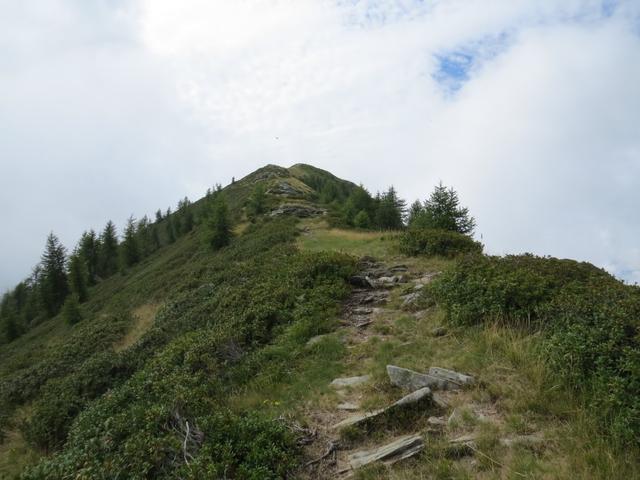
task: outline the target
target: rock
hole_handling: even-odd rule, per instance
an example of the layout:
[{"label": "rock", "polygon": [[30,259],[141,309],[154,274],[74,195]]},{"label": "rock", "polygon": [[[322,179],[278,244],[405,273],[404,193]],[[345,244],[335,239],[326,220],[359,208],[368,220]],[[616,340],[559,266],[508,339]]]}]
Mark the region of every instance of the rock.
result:
[{"label": "rock", "polygon": [[447,331],[448,330],[444,327],[440,326],[441,327],[435,327],[435,328],[431,330],[431,335],[434,337],[440,337],[446,335]]},{"label": "rock", "polygon": [[367,307],[357,307],[352,310],[352,314],[359,315],[369,315],[373,313],[373,308]]},{"label": "rock", "polygon": [[474,454],[477,447],[475,440],[476,436],[473,434],[468,434],[456,438],[449,441],[449,445],[445,451],[445,456],[452,458],[458,458]]},{"label": "rock", "polygon": [[407,435],[397,439],[390,443],[372,450],[362,451],[349,455],[348,460],[353,470],[375,462],[381,461],[388,465],[395,463],[398,461],[412,457],[424,449],[424,442],[421,435]]},{"label": "rock", "polygon": [[472,434],[468,434],[460,436],[450,440],[449,443],[452,444],[475,443],[476,438],[476,434],[470,433]]},{"label": "rock", "polygon": [[428,387],[441,390],[447,389],[450,383],[441,378],[430,375],[420,373],[404,368],[391,365],[387,365],[387,373],[392,384],[405,390],[414,391],[424,387]]},{"label": "rock", "polygon": [[390,412],[395,409],[402,408],[422,402],[427,400],[431,401],[432,394],[429,388],[425,387],[403,397],[388,407],[352,416],[334,425],[332,428],[337,429],[362,423],[371,419]]},{"label": "rock", "polygon": [[370,279],[366,276],[362,275],[354,275],[349,278],[349,283],[354,286],[358,287],[367,288],[374,288],[374,286]]},{"label": "rock", "polygon": [[432,400],[435,405],[442,409],[446,409],[450,406],[448,402],[446,401],[442,395],[435,392],[433,393],[432,394]]},{"label": "rock", "polygon": [[431,399],[432,395],[430,388],[424,387],[405,396],[390,406],[389,408],[393,408],[402,406],[406,406],[412,404],[420,402],[426,399]]},{"label": "rock", "polygon": [[429,375],[441,378],[451,383],[461,386],[467,386],[475,384],[475,378],[471,376],[463,374],[450,370],[442,368],[436,367],[431,367],[429,370]]},{"label": "rock", "polygon": [[328,337],[327,333],[322,335],[318,335],[311,338],[307,341],[306,346],[312,346],[320,342],[324,339]]},{"label": "rock", "polygon": [[447,420],[443,417],[436,417],[432,416],[427,419],[427,423],[430,425],[438,427],[443,427],[447,425]]},{"label": "rock", "polygon": [[271,211],[270,216],[274,217],[278,216],[287,215],[303,218],[325,215],[326,210],[316,208],[311,206],[294,204],[282,204],[278,208]]},{"label": "rock", "polygon": [[420,294],[417,292],[413,293],[412,293],[402,296],[403,300],[402,304],[402,308],[406,308],[414,306],[417,301],[420,297]]},{"label": "rock", "polygon": [[391,272],[398,273],[406,272],[408,271],[408,267],[406,265],[402,264],[398,265],[396,265],[391,267],[390,270]]},{"label": "rock", "polygon": [[266,193],[277,195],[293,197],[303,197],[305,192],[293,186],[288,182],[284,181],[280,181],[280,182],[268,189]]},{"label": "rock", "polygon": [[370,375],[362,375],[364,376],[359,376],[340,378],[334,379],[329,385],[335,388],[351,387],[363,384],[370,380]]},{"label": "rock", "polygon": [[343,402],[343,403],[338,404],[336,408],[339,410],[350,411],[356,411],[359,409],[359,405],[347,402]]}]

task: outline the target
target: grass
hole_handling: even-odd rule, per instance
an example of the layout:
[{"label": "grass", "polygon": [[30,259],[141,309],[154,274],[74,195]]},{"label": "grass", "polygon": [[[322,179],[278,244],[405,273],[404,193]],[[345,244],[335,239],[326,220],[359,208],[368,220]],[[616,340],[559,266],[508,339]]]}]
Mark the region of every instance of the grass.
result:
[{"label": "grass", "polygon": [[154,303],[152,304],[145,304],[135,308],[132,312],[133,322],[123,337],[114,346],[114,350],[118,352],[126,349],[131,346],[145,334],[153,324],[156,315],[162,304]]}]

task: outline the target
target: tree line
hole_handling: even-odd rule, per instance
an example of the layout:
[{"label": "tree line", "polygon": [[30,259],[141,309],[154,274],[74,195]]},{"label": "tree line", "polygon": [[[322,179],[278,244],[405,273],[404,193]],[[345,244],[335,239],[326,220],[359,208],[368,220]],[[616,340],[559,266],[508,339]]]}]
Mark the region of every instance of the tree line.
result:
[{"label": "tree line", "polygon": [[178,238],[191,232],[196,224],[208,220],[210,225],[217,222],[217,229],[223,231],[213,243],[219,247],[228,243],[230,238],[230,223],[226,204],[222,198],[220,184],[209,190],[198,208],[186,197],[179,201],[174,213],[170,207],[164,212],[157,209],[154,222],[146,215],[137,221],[132,215],[127,221],[120,237],[115,224],[110,219],[100,233],[93,230],[85,231],[70,254],[60,240],[53,232],[48,235],[40,262],[34,267],[30,276],[16,285],[12,290],[4,294],[0,303],[0,338],[9,343],[37,324],[62,312],[67,322],[76,323],[82,319],[80,304],[88,300],[91,287],[104,280],[135,265],[165,245],[174,243]]}]

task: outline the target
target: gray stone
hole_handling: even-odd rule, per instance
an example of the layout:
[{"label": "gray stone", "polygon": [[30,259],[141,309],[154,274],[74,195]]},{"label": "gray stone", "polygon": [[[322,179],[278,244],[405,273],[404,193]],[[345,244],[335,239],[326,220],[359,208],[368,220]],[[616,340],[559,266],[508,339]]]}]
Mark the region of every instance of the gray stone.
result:
[{"label": "gray stone", "polygon": [[340,378],[335,379],[329,384],[333,387],[336,388],[351,387],[360,385],[366,383],[371,379],[370,375],[362,375],[364,376],[359,376]]},{"label": "gray stone", "polygon": [[349,455],[348,460],[353,470],[369,464],[380,461],[389,465],[401,460],[409,458],[424,450],[424,442],[421,435],[407,435],[397,439],[390,443],[372,450],[362,451]]},{"label": "gray stone", "polygon": [[439,326],[441,327],[435,327],[435,328],[431,330],[431,335],[435,337],[439,337],[443,336],[447,334],[447,330],[445,327]]},{"label": "gray stone", "polygon": [[305,205],[289,204],[284,204],[279,207],[271,211],[270,215],[273,217],[279,216],[286,215],[294,216],[302,218],[312,217],[324,215],[326,212],[326,210],[320,209],[310,206]]},{"label": "gray stone", "polygon": [[432,417],[434,416],[427,418],[427,423],[430,425],[438,427],[443,427],[447,425],[447,420],[443,417]]},{"label": "gray stone", "polygon": [[437,367],[431,367],[429,370],[429,375],[443,379],[453,384],[461,386],[467,386],[472,385],[476,382],[474,377],[457,372]]},{"label": "gray stone", "polygon": [[305,192],[293,186],[287,181],[281,181],[269,189],[268,188],[267,193],[275,195],[287,196],[292,197],[303,197]]},{"label": "gray stone", "polygon": [[376,417],[387,414],[396,409],[402,408],[422,402],[427,400],[431,401],[431,390],[425,387],[403,397],[388,407],[354,415],[336,424],[331,428],[338,429],[362,423]]},{"label": "gray stone", "polygon": [[365,288],[373,288],[374,286],[372,282],[367,276],[363,275],[354,275],[349,278],[349,283],[354,286]]},{"label": "gray stone", "polygon": [[343,403],[338,404],[336,408],[339,410],[348,411],[357,411],[359,408],[359,406],[355,404],[347,402],[343,402]]},{"label": "gray stone", "polygon": [[424,387],[427,387],[438,390],[443,390],[448,388],[449,382],[441,378],[425,374],[423,374],[404,368],[391,365],[387,365],[387,373],[392,384],[405,390],[414,391]]}]

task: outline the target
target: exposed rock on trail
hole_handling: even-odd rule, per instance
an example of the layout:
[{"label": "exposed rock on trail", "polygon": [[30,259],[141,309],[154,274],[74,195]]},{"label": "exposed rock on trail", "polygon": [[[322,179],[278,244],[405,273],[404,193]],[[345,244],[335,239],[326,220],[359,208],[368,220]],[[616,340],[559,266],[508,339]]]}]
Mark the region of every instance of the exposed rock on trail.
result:
[{"label": "exposed rock on trail", "polygon": [[388,465],[392,464],[398,461],[412,457],[424,449],[424,442],[421,435],[417,434],[415,435],[407,435],[399,438],[390,443],[373,450],[362,451],[349,455],[348,460],[352,469],[356,469],[377,461],[381,461]]}]

